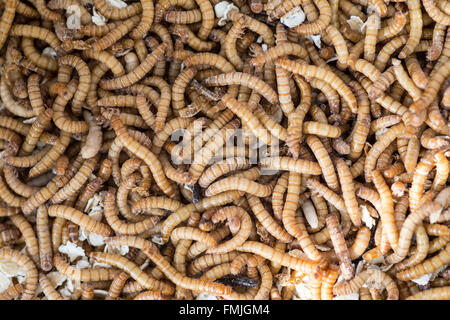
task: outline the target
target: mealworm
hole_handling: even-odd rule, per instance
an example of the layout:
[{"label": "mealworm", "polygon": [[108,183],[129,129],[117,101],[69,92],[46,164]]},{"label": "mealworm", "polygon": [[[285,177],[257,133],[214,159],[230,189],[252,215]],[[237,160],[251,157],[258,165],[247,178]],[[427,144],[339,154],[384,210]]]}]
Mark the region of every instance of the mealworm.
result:
[{"label": "mealworm", "polygon": [[338,179],[333,165],[331,159],[329,155],[325,150],[323,145],[317,137],[310,135],[306,136],[306,141],[308,145],[313,152],[322,170],[322,173],[327,184],[333,191],[338,191],[339,189]]},{"label": "mealworm", "polygon": [[314,77],[324,81],[332,86],[344,99],[348,104],[351,110],[356,113],[357,108],[357,104],[356,99],[351,91],[345,83],[340,79],[332,72],[323,68],[292,61],[285,59],[278,58],[275,63],[275,64],[280,66],[291,72],[299,74],[306,77]]},{"label": "mealworm", "polygon": [[126,236],[117,237],[106,239],[107,243],[119,245],[120,244],[129,245],[141,249],[160,269],[173,283],[186,289],[193,290],[198,290],[220,295],[231,293],[231,288],[219,283],[215,283],[187,277],[181,274],[166,261],[157,248],[156,248],[149,242],[141,238]]},{"label": "mealworm", "polygon": [[398,249],[395,253],[387,258],[388,261],[397,262],[403,259],[406,255],[408,251],[413,234],[416,227],[424,218],[442,211],[442,205],[436,202],[425,202],[425,203],[408,216],[404,222],[400,231]]},{"label": "mealworm", "polygon": [[272,191],[272,186],[266,186],[250,180],[243,177],[228,177],[211,184],[205,191],[205,195],[209,197],[226,191],[233,190],[237,190],[241,192],[245,192],[260,197],[264,197],[269,196]]},{"label": "mealworm", "polygon": [[230,222],[231,220],[236,218],[240,220],[240,226],[239,231],[235,234],[233,238],[225,242],[213,247],[208,249],[206,253],[216,253],[214,254],[230,252],[234,248],[240,245],[246,241],[250,235],[252,223],[250,217],[246,211],[239,207],[233,206],[229,206],[231,207],[222,208],[215,212],[212,217],[212,222],[216,224],[226,219]]},{"label": "mealworm", "polygon": [[273,261],[282,265],[293,269],[303,273],[309,273],[313,275],[313,276],[317,276],[320,268],[317,262],[308,261],[298,258],[289,255],[281,252],[261,243],[256,242],[252,241],[246,241],[244,244],[237,248],[238,251],[250,252],[261,256],[268,260]]},{"label": "mealworm", "polygon": [[423,275],[427,273],[433,272],[434,270],[438,269],[442,266],[448,264],[450,259],[449,255],[450,249],[449,245],[447,245],[446,248],[439,252],[439,254],[433,257],[426,260],[420,264],[413,267],[400,272],[395,275],[399,280],[404,281],[418,278]]},{"label": "mealworm", "polygon": [[62,188],[55,194],[54,194],[50,200],[51,203],[54,204],[60,203],[64,200],[76,193],[82,186],[86,181],[93,170],[98,160],[98,156],[84,161],[80,169],[66,185]]},{"label": "mealworm", "polygon": [[282,45],[278,45],[268,49],[267,51],[263,51],[261,55],[258,55],[250,60],[250,63],[256,66],[264,65],[266,63],[271,62],[282,56],[294,55],[302,59],[306,59],[308,55],[305,49],[301,45],[294,43],[286,43]]},{"label": "mealworm", "polygon": [[167,48],[167,43],[163,42],[149,55],[146,58],[138,67],[129,73],[119,77],[113,79],[100,81],[100,87],[107,90],[119,89],[127,87],[135,83],[142,78],[154,66],[158,59],[162,57],[164,53]]},{"label": "mealworm", "polygon": [[38,283],[38,272],[32,260],[25,255],[15,250],[8,248],[0,248],[0,258],[4,260],[11,261],[26,269],[26,278],[24,288],[22,294],[21,300],[31,300],[35,296]]},{"label": "mealworm", "polygon": [[127,273],[133,278],[143,287],[149,290],[161,290],[162,293],[166,295],[171,295],[173,292],[173,287],[165,283],[152,278],[142,271],[139,267],[129,260],[122,256],[118,255],[100,252],[91,252],[89,255],[91,258],[97,261],[115,266],[123,270]]},{"label": "mealworm", "polygon": [[4,31],[0,37],[0,48],[2,48],[7,40],[8,34],[12,26],[13,21],[15,16],[16,9],[18,5],[19,1],[17,0],[8,0],[10,1],[6,1],[5,5],[0,22],[0,26],[3,31],[4,29]]},{"label": "mealworm", "polygon": [[414,294],[407,297],[406,300],[448,300],[450,295],[450,293],[449,286],[443,286],[445,287],[434,288],[425,290]]},{"label": "mealworm", "polygon": [[247,73],[236,72],[228,73],[210,77],[204,80],[205,85],[210,86],[237,85],[243,85],[247,86],[252,89],[255,90],[268,100],[269,102],[274,103],[278,103],[278,96],[274,90],[262,80],[258,78]]},{"label": "mealworm", "polygon": [[264,207],[259,199],[255,196],[251,195],[247,195],[247,199],[252,210],[254,214],[267,231],[280,241],[287,243],[292,239],[290,235],[284,230],[281,227],[270,215]]},{"label": "mealworm", "polygon": [[398,289],[394,281],[388,276],[385,273],[375,269],[369,269],[355,276],[355,278],[348,282],[344,282],[337,285],[333,288],[333,293],[339,295],[346,294],[350,294],[357,291],[363,284],[371,281],[378,282],[385,287],[388,291],[389,296],[388,297],[389,300],[394,300],[398,299]]},{"label": "mealworm", "polygon": [[[107,221],[109,226],[115,231],[122,234],[138,234],[143,232],[149,229],[155,225],[159,221],[159,217],[150,217],[138,222],[134,223],[127,223],[119,219],[116,207],[116,200],[115,192],[114,188],[110,188],[107,193],[105,197],[104,203],[105,209],[105,217]],[[118,207],[121,207],[118,202]]]},{"label": "mealworm", "polygon": [[313,0],[314,4],[318,7],[319,11],[319,17],[315,21],[298,26],[294,27],[296,32],[301,35],[309,35],[318,34],[328,26],[331,21],[331,16],[332,14],[330,5],[328,1],[318,0]]},{"label": "mealworm", "polygon": [[66,206],[60,205],[53,205],[48,208],[48,213],[50,217],[60,217],[69,220],[78,225],[92,232],[103,236],[107,236],[111,235],[112,231],[109,226],[100,222],[96,221],[90,217],[75,209]]},{"label": "mealworm", "polygon": [[428,85],[419,99],[411,104],[410,108],[411,116],[410,120],[412,125],[419,126],[425,119],[424,113],[426,109],[432,102],[436,96],[438,90],[449,73],[450,71],[450,61],[448,61],[440,67],[433,75],[430,79]]},{"label": "mealworm", "polygon": [[380,30],[380,17],[378,13],[373,13],[368,16],[365,36],[364,43],[364,59],[372,63],[375,59],[375,49],[377,41],[378,33],[379,28]]},{"label": "mealworm", "polygon": [[40,263],[42,270],[47,271],[51,270],[53,266],[53,255],[50,237],[49,225],[47,209],[45,206],[40,206],[37,211],[36,221],[38,241],[39,241],[39,247]]},{"label": "mealworm", "polygon": [[306,160],[298,159],[296,160],[292,158],[288,157],[267,157],[262,159],[261,159],[260,163],[262,168],[277,170],[283,170],[292,171],[303,174],[316,175],[320,175],[322,171],[318,163]]},{"label": "mealworm", "polygon": [[110,120],[117,137],[121,143],[125,146],[134,154],[145,162],[152,172],[154,178],[156,182],[163,192],[172,197],[175,195],[174,191],[171,185],[167,180],[162,169],[161,164],[153,153],[149,149],[144,146],[140,144],[127,132],[126,127],[122,123],[120,119],[117,115],[111,115]]},{"label": "mealworm", "polygon": [[215,131],[215,135],[211,134],[212,138],[195,154],[194,159],[189,169],[189,173],[192,175],[191,183],[195,183],[199,178],[207,164],[213,156],[217,150],[223,146],[228,139],[232,136],[239,125],[239,120],[234,120],[227,123],[219,132]]},{"label": "mealworm", "polygon": [[64,300],[58,292],[53,287],[53,285],[46,275],[44,273],[40,273],[39,276],[39,284],[41,288],[48,300]]},{"label": "mealworm", "polygon": [[72,280],[79,281],[102,281],[111,280],[120,272],[116,269],[110,268],[92,268],[82,269],[71,266],[60,253],[54,256],[54,265],[57,270],[68,278]]},{"label": "mealworm", "polygon": [[[104,36],[100,39],[99,39],[92,44],[92,49],[96,51],[101,51],[111,46],[126,34],[138,24],[139,20],[139,16],[134,16],[118,24],[114,24],[108,25],[108,28],[102,32],[101,32],[100,36]],[[83,33],[87,33],[88,29],[83,30],[83,28],[79,29]]]},{"label": "mealworm", "polygon": [[12,300],[18,296],[23,292],[23,287],[19,284],[11,284],[8,288],[4,289],[0,294],[0,300]]},{"label": "mealworm", "polygon": [[333,244],[336,255],[340,261],[340,265],[341,271],[345,280],[349,280],[353,278],[354,274],[353,268],[351,264],[351,260],[349,251],[345,242],[344,236],[341,229],[340,230],[339,222],[336,216],[332,215],[328,215],[326,219],[327,227],[329,231],[330,237]]}]

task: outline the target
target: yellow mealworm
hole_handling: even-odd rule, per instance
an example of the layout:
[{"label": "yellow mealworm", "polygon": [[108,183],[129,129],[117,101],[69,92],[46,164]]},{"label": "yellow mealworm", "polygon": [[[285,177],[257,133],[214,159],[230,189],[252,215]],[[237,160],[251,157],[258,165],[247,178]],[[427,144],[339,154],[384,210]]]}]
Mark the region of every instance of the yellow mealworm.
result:
[{"label": "yellow mealworm", "polygon": [[402,260],[407,254],[414,231],[415,228],[424,218],[442,211],[442,205],[436,202],[425,202],[422,206],[413,212],[413,214],[409,215],[403,224],[400,231],[398,249],[395,253],[387,258],[388,261],[397,262]]},{"label": "yellow mealworm", "polygon": [[347,211],[352,221],[355,226],[361,226],[361,217],[358,204],[356,200],[355,191],[352,176],[350,170],[345,161],[340,158],[336,158],[336,166],[339,177],[343,195],[343,197]]},{"label": "yellow mealworm", "polygon": [[351,264],[351,260],[349,251],[345,242],[345,238],[339,225],[339,221],[335,215],[328,215],[326,219],[327,227],[329,231],[330,237],[332,242],[337,256],[340,262],[340,266],[342,274],[345,280],[349,280],[353,278],[354,274],[353,268]]},{"label": "yellow mealworm", "polygon": [[351,110],[356,113],[357,109],[357,105],[356,98],[346,84],[340,79],[332,72],[323,68],[314,66],[285,59],[280,59],[280,58],[276,60],[276,65],[279,65],[284,68],[291,72],[299,74],[306,77],[314,77],[322,80],[331,85],[344,99],[348,104]]},{"label": "yellow mealworm", "polygon": [[306,160],[298,159],[296,160],[292,158],[288,157],[269,157],[261,159],[260,163],[262,168],[277,170],[282,170],[293,171],[299,173],[313,175],[320,175],[322,171],[318,163]]},{"label": "yellow mealworm", "polygon": [[319,17],[315,21],[308,23],[295,27],[295,31],[299,34],[304,35],[309,35],[318,34],[328,26],[331,21],[331,9],[330,5],[328,1],[318,0],[313,0],[314,3],[318,8],[320,12]]},{"label": "yellow mealworm", "polygon": [[4,31],[0,37],[0,47],[1,49],[4,45],[6,41],[14,19],[17,6],[18,6],[19,1],[17,0],[7,0],[9,1],[5,1],[5,7],[2,14],[0,21],[0,26],[3,31],[4,29]]},{"label": "yellow mealworm", "polygon": [[328,186],[334,191],[338,191],[339,189],[338,179],[332,162],[330,157],[320,140],[316,137],[311,135],[306,136],[306,141],[308,145],[313,152],[322,170],[322,173]]},{"label": "yellow mealworm", "polygon": [[254,214],[264,227],[270,233],[276,238],[283,242],[288,242],[292,239],[290,235],[284,230],[281,227],[270,215],[264,207],[259,199],[255,196],[251,195],[247,195],[248,202]]},{"label": "yellow mealworm", "polygon": [[120,271],[116,269],[110,268],[92,268],[82,269],[71,266],[60,253],[54,256],[54,265],[57,270],[68,278],[72,280],[79,281],[104,281],[113,279]]},{"label": "yellow mealworm", "polygon": [[11,261],[17,264],[22,267],[26,269],[26,278],[21,300],[31,300],[35,296],[38,283],[38,273],[37,269],[32,260],[25,255],[15,250],[8,248],[0,248],[0,258],[3,260]]},{"label": "yellow mealworm", "polygon": [[120,120],[120,118],[116,115],[112,115],[110,120],[114,130],[118,138],[123,145],[139,158],[140,158],[145,162],[152,172],[154,178],[161,190],[171,197],[173,197],[175,193],[171,185],[167,180],[163,171],[161,164],[153,153],[149,149],[144,146],[140,144],[127,132],[126,128]]},{"label": "yellow mealworm", "polygon": [[445,248],[440,251],[438,255],[436,255],[413,267],[400,272],[395,275],[399,280],[404,281],[418,278],[427,273],[433,272],[435,270],[440,268],[440,267],[449,263],[450,258],[449,254],[450,250],[450,246],[448,244]]},{"label": "yellow mealworm", "polygon": [[39,252],[39,247],[35,232],[34,231],[32,226],[23,216],[19,214],[20,215],[16,215],[9,217],[14,224],[20,231],[24,239],[25,239],[26,247],[28,253],[34,262],[34,263],[38,265],[40,261]]},{"label": "yellow mealworm", "polygon": [[48,216],[47,209],[45,206],[40,206],[37,211],[36,221],[38,241],[39,241],[39,245],[40,263],[42,270],[47,271],[51,270],[53,266],[53,255],[50,236]]},{"label": "yellow mealworm", "polygon": [[69,220],[94,233],[105,236],[108,236],[112,234],[111,228],[107,225],[97,221],[90,217],[75,209],[66,206],[60,205],[53,205],[49,207],[48,212],[49,216],[54,217],[60,217]]},{"label": "yellow mealworm", "polygon": [[407,297],[406,300],[448,300],[450,295],[450,291],[449,286],[443,286],[445,287],[434,288],[425,290],[414,294]]},{"label": "yellow mealworm", "polygon": [[104,89],[110,90],[124,88],[129,86],[135,83],[143,77],[155,64],[164,54],[164,53],[167,48],[167,43],[163,42],[149,55],[146,58],[138,67],[131,72],[125,75],[109,80],[100,80],[100,87]]},{"label": "yellow mealworm", "polygon": [[126,236],[116,237],[107,239],[107,243],[119,245],[121,244],[128,245],[141,249],[160,269],[173,283],[186,289],[195,290],[200,290],[204,292],[221,295],[231,293],[231,288],[219,283],[215,283],[187,277],[181,274],[167,262],[159,252],[159,250],[153,246],[150,242],[141,238]]},{"label": "yellow mealworm", "polygon": [[55,289],[53,285],[46,275],[44,273],[40,273],[39,276],[39,284],[41,288],[48,300],[64,300],[61,296]]}]

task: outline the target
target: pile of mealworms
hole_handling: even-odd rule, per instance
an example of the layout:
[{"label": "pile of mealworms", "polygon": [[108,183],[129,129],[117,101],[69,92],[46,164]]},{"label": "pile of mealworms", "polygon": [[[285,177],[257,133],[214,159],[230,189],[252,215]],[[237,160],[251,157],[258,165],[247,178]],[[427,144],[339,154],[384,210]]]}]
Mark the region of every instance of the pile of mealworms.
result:
[{"label": "pile of mealworms", "polygon": [[145,0],[125,2],[118,0],[2,0],[0,8],[0,99],[0,300],[16,299],[75,300],[224,299],[343,300],[450,299],[450,190],[449,183],[450,131],[450,6],[449,0]]}]

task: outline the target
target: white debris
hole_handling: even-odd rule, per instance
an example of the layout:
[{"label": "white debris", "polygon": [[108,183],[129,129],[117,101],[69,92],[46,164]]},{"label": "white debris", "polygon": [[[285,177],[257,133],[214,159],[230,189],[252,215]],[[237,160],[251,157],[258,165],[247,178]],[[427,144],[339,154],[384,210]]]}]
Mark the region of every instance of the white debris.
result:
[{"label": "white debris", "polygon": [[360,206],[361,210],[361,219],[368,228],[371,229],[375,226],[376,220],[373,218],[371,216],[366,206],[364,205],[362,205]]},{"label": "white debris", "polygon": [[196,300],[217,300],[217,297],[211,294],[202,292],[196,297]]},{"label": "white debris", "polygon": [[101,215],[99,219],[97,215],[94,218],[94,214],[90,214],[92,213],[90,212],[103,211],[103,205],[102,203],[104,199],[105,193],[101,192],[100,193],[96,193],[87,203],[85,208],[84,211],[89,213],[90,216],[98,221],[102,220],[101,219]]},{"label": "white debris", "polygon": [[22,277],[24,280],[26,276],[26,269],[23,267],[19,265],[14,262],[7,260],[0,260],[0,273],[9,278],[17,277],[19,280],[19,284]]},{"label": "white debris", "polygon": [[116,57],[120,57],[125,55],[130,52],[134,49],[132,46],[131,48],[127,49],[115,54]]},{"label": "white debris", "polygon": [[64,275],[61,273],[57,271],[52,271],[46,275],[49,280],[52,284],[54,288],[57,288],[63,284],[68,278]]},{"label": "white debris", "polygon": [[42,54],[45,55],[52,57],[56,57],[57,55],[56,51],[51,47],[47,47],[43,49]]},{"label": "white debris", "polygon": [[263,42],[263,37],[261,35],[257,38],[256,42],[259,44]]},{"label": "white debris", "polygon": [[335,61],[339,60],[338,59],[336,55],[327,60],[325,61],[328,63]]},{"label": "white debris", "polygon": [[107,0],[108,2],[108,3],[117,8],[123,8],[127,7],[127,3],[121,0]]},{"label": "white debris", "polygon": [[70,241],[66,242],[68,243],[59,246],[58,251],[61,253],[68,255],[71,262],[72,262],[79,257],[85,257],[86,255],[84,249],[78,246],[74,243]]},{"label": "white debris", "polygon": [[80,241],[84,241],[87,239],[88,233],[87,235],[84,229],[85,228],[80,227],[79,230],[79,239]]},{"label": "white debris", "polygon": [[[106,193],[102,191],[103,192],[97,193],[87,202],[84,212],[88,212],[88,214],[91,218],[97,221],[101,221],[103,217],[104,208],[103,207],[103,200]],[[100,235],[90,232],[81,227],[80,226],[79,233],[79,240],[83,241],[87,239],[89,243],[94,246],[100,246],[104,245],[104,237]]]},{"label": "white debris", "polygon": [[354,293],[346,295],[337,296],[332,299],[334,300],[359,300],[359,293],[357,292]]},{"label": "white debris", "polygon": [[95,7],[93,7],[93,11],[92,18],[91,17],[92,22],[96,25],[101,26],[105,25],[107,21],[107,18],[102,15],[96,11]]},{"label": "white debris", "polygon": [[268,48],[266,44],[262,44],[261,47],[263,51],[267,51]]},{"label": "white debris", "polygon": [[411,280],[419,285],[420,285],[424,286],[428,284],[432,276],[432,273],[428,273],[418,278],[414,279]]},{"label": "white debris", "polygon": [[22,121],[24,124],[31,124],[35,122],[36,118],[37,117],[33,117],[26,119]]},{"label": "white debris", "polygon": [[358,264],[355,269],[355,275],[356,275],[362,272],[364,267],[364,261],[362,260],[361,259],[358,263]]},{"label": "white debris", "polygon": [[317,214],[314,206],[311,200],[307,199],[301,206],[305,217],[309,225],[313,228],[317,228],[319,225]]},{"label": "white debris", "polygon": [[1,292],[7,289],[12,283],[11,279],[4,274],[5,273],[0,272],[0,292]]},{"label": "white debris", "polygon": [[121,255],[123,256],[129,252],[129,247],[125,245],[116,246],[110,245],[106,244],[108,245],[105,245],[104,252],[106,252]]},{"label": "white debris", "polygon": [[214,6],[214,10],[216,15],[219,19],[218,25],[221,26],[225,25],[225,24],[227,20],[227,14],[232,10],[240,10],[235,5],[226,1],[221,1]]},{"label": "white debris", "polygon": [[78,299],[78,298],[81,293],[81,285],[80,281],[72,281],[71,279],[67,279],[67,280],[64,287],[59,290],[59,292],[63,298],[70,300]]},{"label": "white debris", "polygon": [[357,16],[351,16],[350,19],[349,19],[346,21],[352,30],[358,32],[363,32],[363,28],[365,25],[364,21],[359,17]]},{"label": "white debris", "polygon": [[87,235],[87,239],[89,243],[90,244],[95,247],[104,245],[105,244],[104,237],[98,234],[97,234],[90,232],[88,236]]},{"label": "white debris", "polygon": [[308,283],[308,277],[305,277],[301,282],[295,285],[295,289],[296,289],[294,297],[293,296],[294,300],[311,300],[311,294],[310,289]]},{"label": "white debris", "polygon": [[165,244],[164,243],[161,235],[159,234],[155,234],[154,236],[153,234],[151,241],[156,244],[161,245]]},{"label": "white debris", "polygon": [[83,257],[81,260],[77,261],[76,265],[75,266],[76,268],[83,269],[90,268],[91,265],[90,262],[89,262],[87,257]]},{"label": "white debris", "polygon": [[65,299],[69,300],[73,298],[71,297],[76,297],[66,288],[68,287],[63,287],[65,288],[60,289],[59,292],[61,296]]},{"label": "white debris", "polygon": [[284,16],[280,18],[280,22],[286,26],[290,28],[292,28],[301,25],[305,20],[305,14],[300,6],[297,6],[291,10],[286,14]]},{"label": "white debris", "polygon": [[319,49],[321,49],[321,36],[319,35],[311,35],[307,37],[314,43],[314,45]]}]

